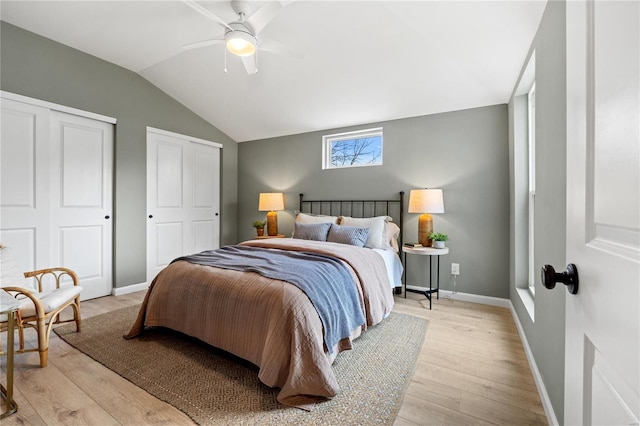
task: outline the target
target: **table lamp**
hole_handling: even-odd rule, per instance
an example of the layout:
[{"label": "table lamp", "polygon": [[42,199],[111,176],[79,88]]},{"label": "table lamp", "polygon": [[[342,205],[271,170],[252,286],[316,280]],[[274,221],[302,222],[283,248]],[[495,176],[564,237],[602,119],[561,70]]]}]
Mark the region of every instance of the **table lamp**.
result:
[{"label": "table lamp", "polygon": [[259,200],[259,211],[267,211],[267,236],[278,236],[277,214],[276,212],[280,210],[284,210],[284,202],[282,193],[260,193]]},{"label": "table lamp", "polygon": [[410,191],[408,213],[420,213],[418,228],[418,242],[424,247],[431,247],[432,241],[429,237],[433,230],[433,225],[431,213],[444,213],[443,193],[441,189],[415,189]]}]

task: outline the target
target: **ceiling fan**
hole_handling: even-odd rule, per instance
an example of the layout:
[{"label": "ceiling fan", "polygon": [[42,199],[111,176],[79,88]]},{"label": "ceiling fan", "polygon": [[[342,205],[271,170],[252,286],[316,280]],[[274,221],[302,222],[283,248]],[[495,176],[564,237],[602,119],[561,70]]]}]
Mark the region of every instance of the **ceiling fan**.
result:
[{"label": "ceiling fan", "polygon": [[258,50],[289,54],[290,55],[300,57],[292,48],[277,42],[259,37],[259,34],[264,28],[276,15],[283,5],[280,1],[266,1],[256,10],[252,1],[231,0],[231,7],[238,16],[237,20],[227,23],[212,12],[193,0],[181,0],[187,5],[205,17],[224,27],[224,37],[200,41],[183,46],[184,49],[192,49],[224,43],[225,47],[225,72],[227,72],[226,65],[226,51],[240,57],[248,75],[257,73],[257,54]]}]

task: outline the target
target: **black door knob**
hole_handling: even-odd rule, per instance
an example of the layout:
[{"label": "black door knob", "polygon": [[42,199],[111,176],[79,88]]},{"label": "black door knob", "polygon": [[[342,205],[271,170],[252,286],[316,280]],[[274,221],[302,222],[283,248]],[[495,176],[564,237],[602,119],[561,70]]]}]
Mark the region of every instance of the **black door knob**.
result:
[{"label": "black door knob", "polygon": [[106,214],[105,219],[110,219],[110,217],[111,216],[107,215]]},{"label": "black door knob", "polygon": [[147,216],[151,219],[152,217],[153,219],[153,215],[152,215]]},{"label": "black door knob", "polygon": [[574,295],[578,293],[579,281],[577,266],[574,264],[568,264],[566,270],[561,273],[557,273],[551,265],[543,265],[541,272],[541,277],[543,285],[548,289],[553,289],[558,282],[565,284],[569,293]]}]

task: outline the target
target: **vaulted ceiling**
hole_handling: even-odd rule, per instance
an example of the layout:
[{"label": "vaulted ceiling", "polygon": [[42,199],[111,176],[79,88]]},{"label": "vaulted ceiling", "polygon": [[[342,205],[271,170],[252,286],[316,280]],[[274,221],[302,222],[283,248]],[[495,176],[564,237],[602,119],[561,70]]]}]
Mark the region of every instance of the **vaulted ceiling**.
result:
[{"label": "vaulted ceiling", "polygon": [[[224,27],[180,0],[112,1],[17,1],[3,0],[0,4],[2,20],[134,71],[239,142],[505,103],[512,92],[546,5],[544,0],[482,1],[286,1],[258,36],[257,74],[248,75],[238,57],[226,54],[222,44],[184,50],[183,45],[224,36]],[[237,19],[229,1],[196,1],[226,23]],[[281,53],[260,50],[269,42],[288,47]],[[252,10],[258,10],[266,1],[247,2]]]}]

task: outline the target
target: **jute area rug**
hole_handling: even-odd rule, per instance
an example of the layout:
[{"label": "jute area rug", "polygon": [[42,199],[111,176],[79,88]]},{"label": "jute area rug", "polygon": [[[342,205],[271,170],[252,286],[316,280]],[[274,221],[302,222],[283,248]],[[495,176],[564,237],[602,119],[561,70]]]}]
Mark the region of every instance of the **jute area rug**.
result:
[{"label": "jute area rug", "polygon": [[354,349],[340,354],[334,364],[334,370],[341,389],[340,393],[331,400],[317,404],[313,411],[309,412],[279,404],[276,399],[278,389],[269,388],[258,380],[256,366],[185,335],[161,328],[148,329],[141,336],[128,341],[122,337],[134,322],[139,306],[132,306],[82,320],[82,332],[76,333],[74,324],[70,323],[55,328],[55,332],[64,340],[79,350],[151,394],[181,410],[197,423],[203,425],[283,425],[391,425],[399,410],[403,395],[415,368],[416,359],[424,341],[428,320],[397,313],[393,313],[379,325],[372,327],[354,342]]}]

